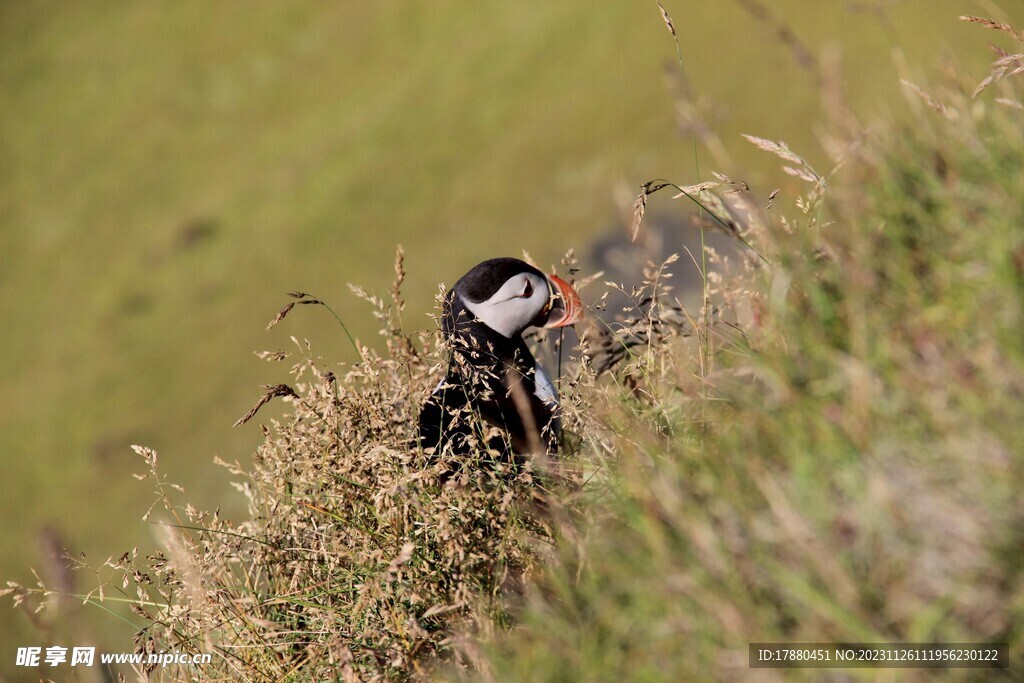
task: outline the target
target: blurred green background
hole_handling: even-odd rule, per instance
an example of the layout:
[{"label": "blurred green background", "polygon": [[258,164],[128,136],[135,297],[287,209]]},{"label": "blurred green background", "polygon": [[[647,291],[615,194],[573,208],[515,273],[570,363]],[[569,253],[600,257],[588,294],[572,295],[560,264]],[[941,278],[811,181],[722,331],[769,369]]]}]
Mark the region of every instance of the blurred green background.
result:
[{"label": "blurred green background", "polygon": [[[130,476],[144,468],[128,444],[142,443],[160,451],[162,468],[197,505],[237,512],[241,502],[212,458],[246,461],[260,438],[258,426],[229,427],[255,401],[260,384],[284,380],[284,368],[255,359],[253,350],[289,348],[289,335],[308,337],[327,358],[347,359],[347,342],[334,321],[316,308],[303,308],[269,334],[263,328],[295,288],[328,300],[362,341],[374,342],[374,319],[345,286],[349,281],[382,293],[390,282],[395,245],[406,248],[407,327],[425,329],[436,288],[485,257],[529,251],[541,264],[554,263],[568,247],[584,253],[590,241],[618,224],[639,183],[656,176],[696,183],[690,138],[681,130],[674,46],[653,1],[398,2],[276,3],[28,1],[0,3],[0,442],[4,487],[0,502],[0,577],[31,583],[30,566],[48,572],[47,549],[60,544],[97,564],[134,546],[153,547],[153,529],[140,520],[154,494]],[[700,151],[703,176],[716,167],[749,181],[762,197],[786,180],[774,159],[744,142],[740,132],[781,140],[827,169],[817,138],[822,129],[822,87],[748,2],[666,2],[677,28],[696,108],[722,140],[731,162]],[[896,118],[907,105],[898,78],[909,76],[923,86],[951,54],[972,83],[987,74],[989,32],[956,20],[959,14],[980,14],[1024,24],[1021,3],[962,0],[867,2],[776,0],[770,6],[818,60],[829,45],[838,48],[846,96],[864,121]],[[16,644],[51,645],[21,613],[0,608],[0,671],[12,677]],[[113,650],[131,650],[130,627],[96,609],[81,633]],[[90,575],[80,575],[77,589],[90,589]]]}]

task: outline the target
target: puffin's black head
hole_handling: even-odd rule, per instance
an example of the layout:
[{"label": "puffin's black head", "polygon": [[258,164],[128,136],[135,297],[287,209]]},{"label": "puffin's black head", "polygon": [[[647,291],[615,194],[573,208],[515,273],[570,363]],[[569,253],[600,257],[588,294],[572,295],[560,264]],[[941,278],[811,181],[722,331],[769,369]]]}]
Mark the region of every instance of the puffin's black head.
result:
[{"label": "puffin's black head", "polygon": [[515,258],[498,258],[484,261],[473,268],[457,281],[450,294],[443,321],[445,335],[450,336],[458,326],[480,323],[505,338],[515,337],[531,326],[554,328],[572,324],[580,318],[583,308],[580,298],[572,286],[553,275],[546,275],[529,264]]}]

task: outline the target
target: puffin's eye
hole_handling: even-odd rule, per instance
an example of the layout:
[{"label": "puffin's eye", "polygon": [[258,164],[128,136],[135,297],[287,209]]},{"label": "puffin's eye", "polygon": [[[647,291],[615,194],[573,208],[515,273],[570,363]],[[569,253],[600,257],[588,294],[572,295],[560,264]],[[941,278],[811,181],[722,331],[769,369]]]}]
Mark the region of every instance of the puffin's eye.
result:
[{"label": "puffin's eye", "polygon": [[522,298],[528,298],[532,296],[533,291],[533,287],[531,281],[527,279],[523,293],[521,295]]}]

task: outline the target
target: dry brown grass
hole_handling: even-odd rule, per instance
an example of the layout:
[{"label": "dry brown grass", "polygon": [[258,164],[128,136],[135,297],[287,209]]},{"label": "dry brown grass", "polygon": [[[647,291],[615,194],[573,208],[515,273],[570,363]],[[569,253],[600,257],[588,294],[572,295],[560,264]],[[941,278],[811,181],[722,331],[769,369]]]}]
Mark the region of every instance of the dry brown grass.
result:
[{"label": "dry brown grass", "polygon": [[[996,46],[992,46],[998,57],[992,64],[990,73],[981,81],[973,93],[971,98],[976,98],[988,87],[1004,78],[1024,73],[1024,53],[1010,53]],[[961,21],[973,23],[1011,35],[1019,42],[1024,43],[1024,31],[1018,31],[1008,24],[990,19],[974,16],[960,16]]]},{"label": "dry brown grass", "polygon": [[[400,252],[390,303],[357,290],[383,324],[384,353],[359,345],[360,361],[342,370],[311,354],[309,343],[299,343],[292,384],[267,386],[261,399],[237,424],[248,422],[270,401],[282,398],[288,406],[282,419],[269,419],[262,427],[265,438],[250,468],[226,462],[249,506],[249,518],[238,524],[172,499],[176,489],[161,477],[156,452],[139,446],[159,495],[150,512],[165,523],[164,552],[143,558],[134,550],[106,563],[105,576],[86,601],[126,601],[146,625],[136,638],[137,651],[215,652],[221,656],[200,671],[182,668],[152,671],[148,674],[177,681],[200,675],[203,680],[278,680],[300,674],[304,679],[395,680],[425,677],[434,660],[465,660],[460,639],[492,630],[502,623],[540,555],[550,543],[548,492],[537,474],[509,463],[463,467],[459,475],[441,484],[447,465],[425,455],[415,442],[419,405],[438,380],[445,359],[437,334],[414,339],[402,334],[400,285],[404,275]],[[38,590],[12,587],[17,602],[41,600],[60,587],[40,584]],[[321,303],[317,298],[297,293],[271,324],[279,324],[296,303]],[[263,356],[278,363],[289,354],[274,352]]]}]

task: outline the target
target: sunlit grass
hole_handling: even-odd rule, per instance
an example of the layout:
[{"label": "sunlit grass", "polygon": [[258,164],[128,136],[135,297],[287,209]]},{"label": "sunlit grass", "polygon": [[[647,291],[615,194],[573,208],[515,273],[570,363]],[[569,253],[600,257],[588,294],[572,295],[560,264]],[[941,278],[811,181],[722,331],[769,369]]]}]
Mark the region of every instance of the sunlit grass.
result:
[{"label": "sunlit grass", "polygon": [[[35,2],[3,7],[0,224],[0,316],[6,323],[0,372],[0,445],[12,485],[0,509],[18,524],[0,538],[5,574],[26,575],[42,524],[52,521],[69,547],[104,556],[141,540],[133,511],[145,508],[147,493],[126,477],[137,465],[126,444],[140,441],[160,449],[172,476],[211,507],[241,505],[224,487],[224,474],[207,467],[213,454],[245,459],[259,438],[252,430],[227,430],[264,383],[283,379],[250,357],[253,348],[286,348],[290,331],[263,336],[268,304],[293,288],[325,295],[362,340],[376,340],[374,324],[359,302],[345,297],[344,282],[384,288],[394,243],[404,242],[408,253],[409,330],[432,326],[424,314],[439,283],[481,258],[526,247],[544,262],[615,220],[614,188],[660,174],[690,183],[692,160],[675,141],[672,85],[662,77],[675,56],[652,7],[622,3],[431,3],[430,10],[389,2],[331,8],[263,6],[246,13],[211,10],[206,2],[131,6],[101,2],[59,9]],[[692,90],[720,104],[714,128],[724,141],[749,131],[815,152],[813,120],[820,94],[786,51],[738,8],[667,4],[685,38]],[[878,112],[899,90],[888,52],[893,43],[872,16],[843,14],[837,5],[793,3],[801,11],[778,10],[815,48],[834,36],[847,48],[847,87],[855,106]],[[919,10],[898,3],[891,16],[909,63],[931,62],[936,44],[986,40],[952,21],[964,8],[950,1]],[[348,343],[333,321],[307,315],[301,329],[327,357],[345,358]],[[774,164],[730,143],[737,167],[754,170],[745,179],[772,178]]]}]

